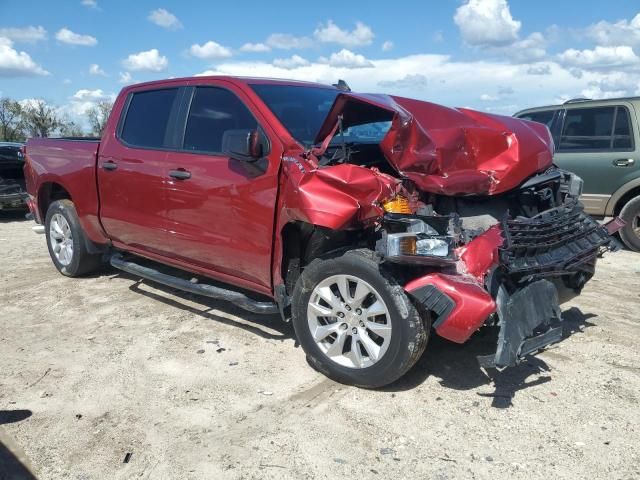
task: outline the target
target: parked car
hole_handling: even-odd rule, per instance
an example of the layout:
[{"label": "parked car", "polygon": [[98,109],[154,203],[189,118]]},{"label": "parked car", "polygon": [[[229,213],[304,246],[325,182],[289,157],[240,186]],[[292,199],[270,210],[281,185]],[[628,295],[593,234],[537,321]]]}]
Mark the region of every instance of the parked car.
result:
[{"label": "parked car", "polygon": [[599,100],[575,99],[562,104],[524,110],[514,115],[518,118],[535,121],[547,125],[551,131],[556,145],[554,160],[559,167],[575,173],[584,180],[584,188],[581,198],[587,212],[598,217],[620,216],[627,224],[620,232],[621,238],[630,249],[640,252],[640,129],[637,116],[640,111],[640,98],[618,98],[620,99]]},{"label": "parked car", "polygon": [[27,194],[25,188],[24,171],[23,173],[24,161],[24,157],[22,151],[24,144],[20,143],[6,142],[0,142],[0,210],[15,209],[26,209],[26,204]]},{"label": "parked car", "polygon": [[[234,302],[238,306],[257,313],[280,313],[285,321],[291,317],[297,338],[314,368],[341,382],[370,387],[385,385],[401,377],[422,355],[432,326],[441,337],[463,344],[482,325],[500,324],[500,335],[496,353],[479,359],[485,367],[506,367],[561,338],[559,302],[577,294],[593,274],[598,253],[615,247],[615,221],[604,228],[581,211],[579,178],[552,165],[553,143],[548,128],[536,123],[398,97],[350,93],[341,88],[301,82],[228,77],[202,77],[166,80],[128,86],[118,96],[101,140],[30,139],[26,146],[29,205],[37,221],[44,223],[50,257],[61,274],[74,277],[94,271],[106,257],[114,268],[176,288]],[[188,272],[187,276],[145,263],[143,257]],[[224,289],[207,278],[226,283]]]}]

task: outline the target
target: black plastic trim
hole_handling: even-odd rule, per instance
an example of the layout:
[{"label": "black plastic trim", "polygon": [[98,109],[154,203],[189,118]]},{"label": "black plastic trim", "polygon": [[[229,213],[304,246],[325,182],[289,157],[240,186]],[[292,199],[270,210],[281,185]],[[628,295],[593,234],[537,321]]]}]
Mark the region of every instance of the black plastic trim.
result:
[{"label": "black plastic trim", "polygon": [[120,254],[116,254],[110,257],[110,263],[113,267],[131,274],[174,288],[196,294],[212,298],[228,301],[245,310],[259,314],[277,314],[281,311],[275,302],[262,302],[251,299],[242,293],[237,291],[222,288],[207,284],[193,283],[187,280],[163,273],[151,268],[140,265],[126,260]]},{"label": "black plastic trim", "polygon": [[436,314],[436,319],[433,323],[433,327],[436,328],[440,326],[450,315],[456,305],[453,299],[441,291],[436,287],[432,285],[426,285],[411,292],[414,298]]}]

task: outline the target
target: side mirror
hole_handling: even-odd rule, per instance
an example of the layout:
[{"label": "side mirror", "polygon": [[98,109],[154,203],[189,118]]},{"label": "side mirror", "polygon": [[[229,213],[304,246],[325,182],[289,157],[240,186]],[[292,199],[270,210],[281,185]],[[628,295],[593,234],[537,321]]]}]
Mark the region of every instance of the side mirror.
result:
[{"label": "side mirror", "polygon": [[235,130],[228,130],[224,132],[222,140],[222,149],[224,153],[233,159],[250,162],[255,162],[264,156],[263,138],[259,130],[239,129]]}]

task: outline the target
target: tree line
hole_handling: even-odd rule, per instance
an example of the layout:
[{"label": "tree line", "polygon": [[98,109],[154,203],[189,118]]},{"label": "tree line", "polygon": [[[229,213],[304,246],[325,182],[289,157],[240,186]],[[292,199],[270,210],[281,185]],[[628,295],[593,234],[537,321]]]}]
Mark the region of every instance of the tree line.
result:
[{"label": "tree line", "polygon": [[55,106],[40,99],[22,103],[6,97],[0,99],[0,141],[22,142],[31,137],[40,137],[59,136],[70,137],[101,136],[110,112],[113,106],[113,102],[103,101],[99,102],[85,112],[91,132],[87,132],[77,123],[64,114]]}]

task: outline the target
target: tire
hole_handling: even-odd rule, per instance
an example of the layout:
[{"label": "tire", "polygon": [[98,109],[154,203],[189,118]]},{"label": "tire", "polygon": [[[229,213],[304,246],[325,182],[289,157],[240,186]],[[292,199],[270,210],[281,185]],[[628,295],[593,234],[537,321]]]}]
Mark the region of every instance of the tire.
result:
[{"label": "tire", "polygon": [[57,270],[64,275],[71,277],[76,277],[90,273],[99,269],[101,265],[101,254],[88,254],[86,247],[86,237],[80,225],[74,204],[70,200],[64,199],[52,202],[47,211],[45,222],[45,235],[50,256]]},{"label": "tire", "polygon": [[[422,316],[402,289],[381,267],[375,254],[369,250],[350,250],[325,258],[313,260],[303,271],[295,286],[292,304],[292,319],[297,338],[304,351],[311,366],[336,382],[368,388],[377,388],[391,383],[403,376],[419,359],[426,346],[430,329],[430,319],[428,315]],[[344,291],[350,297],[345,302]],[[384,314],[374,315],[384,309]]]},{"label": "tire", "polygon": [[632,199],[624,205],[619,215],[626,223],[625,227],[620,232],[620,237],[629,249],[640,253],[640,196],[639,196]]}]

